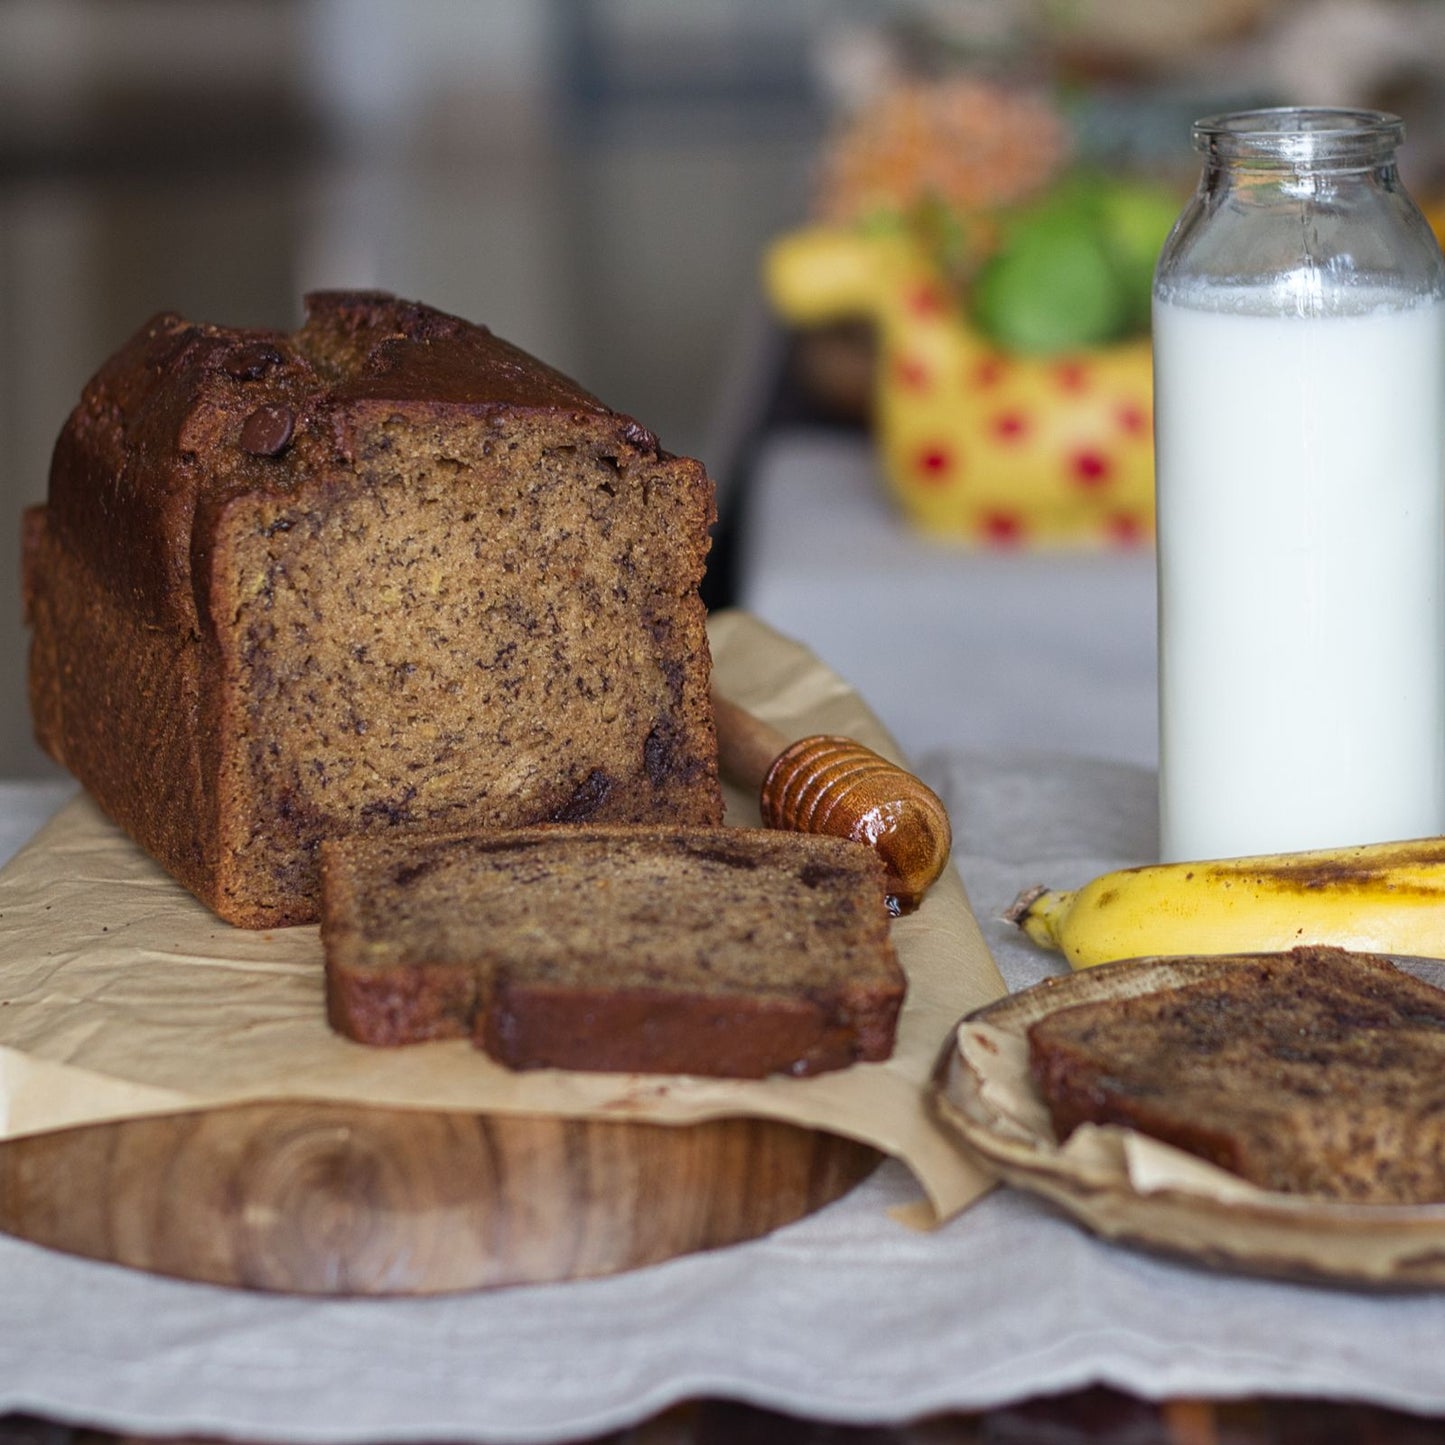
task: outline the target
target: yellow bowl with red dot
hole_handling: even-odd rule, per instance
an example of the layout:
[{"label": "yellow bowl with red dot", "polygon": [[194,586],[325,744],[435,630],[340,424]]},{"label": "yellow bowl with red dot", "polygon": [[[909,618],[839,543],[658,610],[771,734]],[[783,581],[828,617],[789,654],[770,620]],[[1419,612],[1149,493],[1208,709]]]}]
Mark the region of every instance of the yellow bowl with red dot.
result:
[{"label": "yellow bowl with red dot", "polygon": [[989,547],[1114,547],[1147,545],[1154,530],[1151,351],[1147,337],[1116,346],[1039,357],[1001,351],[970,327],[921,248],[905,235],[819,226],[783,237],[766,254],[765,277],[771,301],[782,317],[800,327],[860,315],[873,322],[879,347],[874,389],[874,422],[882,469],[890,490],[910,522],[931,535]]}]

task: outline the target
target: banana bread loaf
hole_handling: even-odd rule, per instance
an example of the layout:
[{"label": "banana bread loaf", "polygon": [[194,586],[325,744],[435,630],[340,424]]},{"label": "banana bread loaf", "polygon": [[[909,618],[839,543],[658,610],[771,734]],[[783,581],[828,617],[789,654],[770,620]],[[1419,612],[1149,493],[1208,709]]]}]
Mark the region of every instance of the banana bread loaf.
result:
[{"label": "banana bread loaf", "polygon": [[761,1077],[772,1072],[808,1074],[889,1056],[906,983],[890,941],[883,866],[871,849],[840,838],[736,828],[649,828],[580,825],[432,838],[355,837],[323,845],[323,918],[329,1017],[335,1029],[361,1042],[389,1045],[466,1036],[509,1066]]},{"label": "banana bread loaf", "polygon": [[1410,1203],[1445,1201],[1445,993],[1371,955],[1315,946],[1280,955],[1226,958],[1207,980],[1126,999],[1098,1001],[1059,1009],[1029,1029],[1030,1064],[1061,1141],[1083,1122],[1130,1126],[1216,1163],[1267,1189],[1359,1202]]},{"label": "banana bread loaf", "polygon": [[145,326],[90,382],[55,446],[48,501],[25,518],[25,602],[33,632],[30,684],[36,735],[123,828],[223,918],[250,928],[311,921],[318,915],[318,845],[325,836],[515,826],[551,819],[712,824],[721,820],[704,611],[698,593],[714,516],[711,484],[700,464],[666,454],[649,431],[482,327],[378,292],[311,295],[305,324],[294,334],[230,330],[162,314]]}]

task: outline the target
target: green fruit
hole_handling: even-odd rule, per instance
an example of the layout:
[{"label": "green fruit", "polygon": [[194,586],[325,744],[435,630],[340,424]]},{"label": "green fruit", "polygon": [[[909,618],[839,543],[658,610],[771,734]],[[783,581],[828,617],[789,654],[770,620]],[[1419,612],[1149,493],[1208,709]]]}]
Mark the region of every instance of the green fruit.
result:
[{"label": "green fruit", "polygon": [[1000,247],[978,277],[972,299],[975,323],[998,344],[1017,350],[1046,351],[1101,345],[1148,329],[1154,266],[1179,208],[1177,198],[1167,191],[1147,184],[1076,171],[1042,201],[1005,219]]},{"label": "green fruit", "polygon": [[1147,185],[1114,182],[1101,186],[1097,198],[1097,205],[1110,239],[1122,258],[1132,263],[1147,264],[1151,270],[1181,208],[1181,201],[1171,192]]},{"label": "green fruit", "polygon": [[1119,336],[1127,323],[1130,307],[1107,245],[1085,215],[1073,208],[1046,209],[1012,226],[1001,249],[982,267],[972,295],[975,324],[997,344],[1017,351],[1053,351],[1101,344]]},{"label": "green fruit", "polygon": [[1142,329],[1148,324],[1153,275],[1157,260],[1180,208],[1180,201],[1170,192],[1146,185],[1114,182],[1101,186],[1097,199],[1098,212],[1127,297],[1130,313],[1129,323]]}]

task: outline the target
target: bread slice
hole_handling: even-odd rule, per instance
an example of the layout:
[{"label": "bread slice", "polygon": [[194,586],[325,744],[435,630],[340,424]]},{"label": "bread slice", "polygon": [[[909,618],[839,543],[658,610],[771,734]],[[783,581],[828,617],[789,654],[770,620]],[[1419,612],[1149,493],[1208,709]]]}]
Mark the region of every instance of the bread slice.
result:
[{"label": "bread slice", "polygon": [[1084,1121],[1130,1126],[1218,1164],[1267,1189],[1357,1202],[1406,1203],[1445,1201],[1445,994],[1379,957],[1314,946],[1286,954],[1224,959],[1206,981],[1124,999],[1098,1001],[1059,1009],[1029,1028],[1031,1067],[1061,1141]]},{"label": "bread slice", "polygon": [[557,825],[487,835],[351,838],[322,845],[323,913],[329,1019],[338,1031],[361,1042],[388,1045],[468,1035],[497,1060],[515,1066],[761,1077],[774,1072],[809,1074],[889,1056],[906,983],[890,941],[883,867],[872,850],[847,840],[758,829]]}]

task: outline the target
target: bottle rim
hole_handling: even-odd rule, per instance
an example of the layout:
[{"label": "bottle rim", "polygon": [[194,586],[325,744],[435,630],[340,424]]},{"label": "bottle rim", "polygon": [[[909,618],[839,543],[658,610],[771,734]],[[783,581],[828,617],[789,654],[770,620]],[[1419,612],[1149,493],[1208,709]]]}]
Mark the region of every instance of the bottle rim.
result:
[{"label": "bottle rim", "polygon": [[1344,107],[1274,107],[1223,113],[1196,120],[1191,131],[1195,148],[1218,161],[1302,170],[1377,165],[1390,160],[1404,138],[1405,128],[1401,117],[1385,111]]}]

